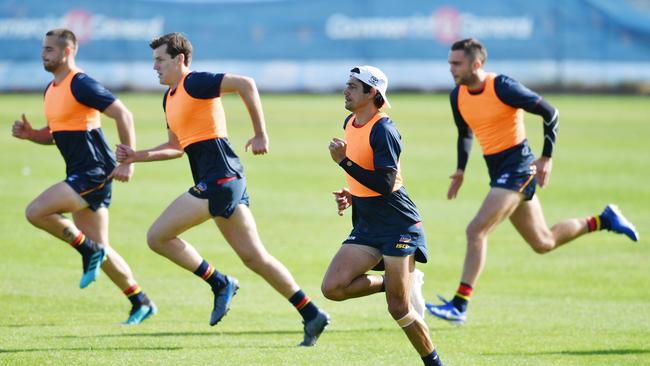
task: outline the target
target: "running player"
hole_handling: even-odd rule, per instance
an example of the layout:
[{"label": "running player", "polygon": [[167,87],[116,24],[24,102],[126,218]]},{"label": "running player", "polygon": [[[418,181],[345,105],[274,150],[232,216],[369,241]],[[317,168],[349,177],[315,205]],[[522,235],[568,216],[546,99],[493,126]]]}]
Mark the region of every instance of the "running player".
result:
[{"label": "running player", "polygon": [[[56,144],[66,163],[66,179],[48,188],[29,204],[26,210],[26,217],[33,225],[68,243],[82,255],[83,273],[79,287],[84,288],[95,280],[101,267],[111,280],[130,300],[132,307],[126,324],[138,324],[157,312],[156,306],[139,287],[128,264],[109,244],[108,231],[109,218],[108,209],[111,201],[112,179],[126,182],[133,176],[133,165],[128,163],[118,165],[101,129],[100,118],[101,112],[115,120],[121,143],[135,147],[135,136],[132,113],[101,84],[91,78],[76,66],[75,58],[78,48],[74,33],[66,29],[55,29],[47,32],[43,42],[42,59],[45,70],[53,74],[54,80],[47,86],[44,97],[47,126],[34,130],[25,115],[13,125],[13,136],[46,145]],[[62,213],[71,213],[73,219],[66,218]]]},{"label": "running player", "polygon": [[187,153],[195,185],[172,202],[148,231],[147,238],[150,248],[185,269],[197,275],[210,285],[214,294],[214,305],[209,324],[215,326],[226,314],[239,285],[236,278],[221,273],[204,259],[191,244],[179,237],[183,232],[210,219],[214,221],[224,237],[247,267],[265,279],[272,287],[293,304],[303,318],[304,336],[301,346],[313,346],[330,321],[328,315],[317,307],[300,288],[286,267],[266,251],[258,234],[255,221],[248,206],[249,202],[243,168],[228,139],[225,115],[221,100],[222,94],[235,93],[240,95],[250,114],[255,136],[246,143],[247,150],[250,146],[254,155],[267,154],[268,140],[260,97],[253,79],[240,75],[190,71],[192,47],[188,39],[180,33],[171,33],[155,39],[150,44],[154,59],[154,64],[160,83],[169,87],[162,100],[167,122],[168,141],[152,149],[135,151],[129,145],[118,145],[118,161],[125,163],[174,159]]},{"label": "running player", "polygon": [[[552,155],[555,145],[559,120],[559,111],[537,94],[506,75],[497,75],[484,71],[483,66],[487,59],[487,51],[476,39],[464,39],[453,44],[449,56],[450,71],[457,86],[451,93],[451,106],[458,133],[457,149],[458,153],[457,170],[451,177],[452,181],[448,193],[448,199],[455,198],[463,182],[464,173],[472,142],[472,135],[476,135],[488,167],[491,188],[479,211],[467,227],[466,232],[468,242],[461,282],[453,299],[448,301],[441,297],[442,305],[427,304],[427,308],[433,316],[456,323],[463,323],[466,319],[467,306],[475,284],[485,264],[488,234],[507,218],[536,253],[544,254],[587,233],[602,230],[607,230],[626,235],[633,241],[638,241],[638,235],[634,227],[621,213],[615,205],[608,205],[600,215],[563,220],[549,229],[546,223],[540,202],[535,193],[536,184],[543,188],[548,184],[552,165]],[[523,117],[523,110],[543,117],[544,142],[541,158],[535,159],[526,139]]]},{"label": "running player", "polygon": [[[427,263],[427,249],[420,216],[415,205],[409,197],[403,185],[400,169],[399,159],[402,150],[401,137],[390,117],[379,109],[389,105],[386,95],[388,80],[383,71],[371,66],[359,66],[352,69],[345,91],[345,108],[352,113],[344,121],[345,140],[334,138],[329,145],[331,157],[346,173],[348,187],[334,193],[340,216],[351,205],[353,230],[332,260],[323,280],[322,292],[329,299],[339,301],[385,292],[389,312],[402,329],[426,365],[442,365],[429,335],[429,330],[420,313],[409,302],[416,261]],[[385,269],[385,275],[367,274],[371,269]]]}]

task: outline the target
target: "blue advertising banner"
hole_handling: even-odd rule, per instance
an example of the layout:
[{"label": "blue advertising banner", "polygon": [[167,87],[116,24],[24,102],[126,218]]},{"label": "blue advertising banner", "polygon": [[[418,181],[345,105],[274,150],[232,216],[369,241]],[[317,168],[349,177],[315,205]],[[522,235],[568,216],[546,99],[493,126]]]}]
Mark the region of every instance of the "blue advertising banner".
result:
[{"label": "blue advertising banner", "polygon": [[461,38],[474,37],[482,41],[489,50],[489,69],[506,72],[524,81],[542,84],[563,83],[626,83],[634,73],[635,81],[650,81],[650,9],[635,7],[635,2],[598,0],[537,1],[515,0],[502,1],[486,0],[441,1],[345,0],[166,0],[58,1],[8,0],[0,4],[0,43],[3,53],[0,63],[0,90],[39,89],[49,79],[44,70],[34,77],[40,65],[40,48],[43,35],[49,29],[63,27],[73,29],[80,42],[78,64],[110,87],[154,88],[156,84],[151,69],[151,51],[147,44],[153,37],[175,31],[185,32],[194,45],[194,69],[243,73],[255,77],[262,88],[273,90],[329,90],[340,86],[340,80],[333,75],[345,75],[348,67],[362,63],[375,64],[385,69],[395,87],[414,89],[432,89],[451,86],[446,60],[450,43]]}]

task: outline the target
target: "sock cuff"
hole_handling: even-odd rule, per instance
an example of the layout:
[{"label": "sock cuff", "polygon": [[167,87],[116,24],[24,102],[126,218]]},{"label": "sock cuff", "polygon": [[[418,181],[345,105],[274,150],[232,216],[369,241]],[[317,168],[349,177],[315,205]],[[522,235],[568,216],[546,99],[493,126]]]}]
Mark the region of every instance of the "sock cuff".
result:
[{"label": "sock cuff", "polygon": [[204,280],[207,280],[214,273],[215,269],[214,267],[209,264],[206,260],[203,260],[202,262],[197,269],[193,273],[200,277]]},{"label": "sock cuff", "polygon": [[201,277],[202,277],[202,279],[206,280],[211,277],[214,272],[215,272],[215,268],[210,265],[209,265],[207,269]]},{"label": "sock cuff", "polygon": [[136,295],[141,292],[141,290],[137,284],[134,284],[123,291],[124,295],[128,296],[126,297],[131,297]]},{"label": "sock cuff", "polygon": [[590,232],[597,231],[601,229],[601,220],[599,216],[592,216],[588,218],[587,219],[587,224],[588,232]]},{"label": "sock cuff", "polygon": [[471,297],[473,290],[472,286],[468,284],[464,283],[460,283],[456,295],[467,300]]},{"label": "sock cuff", "polygon": [[423,361],[425,365],[442,365],[442,364],[436,350],[435,349],[428,355],[420,357]]},{"label": "sock cuff", "polygon": [[295,293],[288,299],[297,310],[300,310],[306,306],[310,301],[309,297],[301,290],[299,290]]},{"label": "sock cuff", "polygon": [[85,235],[80,231],[76,238],[69,244],[73,247],[76,247],[85,241]]},{"label": "sock cuff", "polygon": [[307,296],[305,296],[301,302],[297,305],[295,305],[295,308],[298,310],[300,310],[306,306],[311,301],[309,297]]}]

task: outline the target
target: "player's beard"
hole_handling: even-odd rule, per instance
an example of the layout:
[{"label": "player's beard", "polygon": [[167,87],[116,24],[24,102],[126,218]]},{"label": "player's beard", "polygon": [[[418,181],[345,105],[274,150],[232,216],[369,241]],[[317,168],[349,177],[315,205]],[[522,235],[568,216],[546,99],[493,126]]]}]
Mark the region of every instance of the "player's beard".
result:
[{"label": "player's beard", "polygon": [[44,69],[49,72],[53,72],[57,70],[55,69],[58,69],[62,62],[61,60],[57,61],[44,61],[43,64]]},{"label": "player's beard", "polygon": [[456,85],[467,85],[470,83],[471,79],[470,77],[460,75],[456,77],[455,80]]}]

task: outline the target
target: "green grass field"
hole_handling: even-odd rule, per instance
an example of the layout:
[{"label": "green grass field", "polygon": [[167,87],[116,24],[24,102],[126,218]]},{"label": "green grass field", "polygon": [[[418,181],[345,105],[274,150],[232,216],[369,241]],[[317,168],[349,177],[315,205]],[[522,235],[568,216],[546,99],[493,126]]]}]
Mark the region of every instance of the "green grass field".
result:
[{"label": "green grass field", "polygon": [[[241,288],[227,317],[215,328],[208,326],[212,298],[208,285],[148,249],[145,239],[146,230],[169,202],[192,185],[187,159],[138,165],[132,183],[115,185],[111,216],[111,243],[129,262],[142,288],[157,302],[161,313],[138,327],[121,327],[131,305],[104,275],[85,291],[78,288],[82,261],[69,246],[32,227],[24,218],[24,207],[41,191],[64,177],[64,164],[55,146],[41,146],[10,137],[10,125],[24,111],[37,128],[44,124],[41,94],[29,95],[0,95],[0,296],[0,365],[152,364],[157,365],[416,365],[421,361],[387,311],[382,295],[335,303],[320,295],[320,282],[330,260],[350,230],[349,214],[338,218],[330,192],[344,185],[343,172],[331,161],[327,148],[330,137],[342,135],[341,123],[346,114],[341,96],[263,95],[263,99],[271,144],[271,154],[260,157],[242,151],[253,131],[241,102],[234,97],[225,97],[231,139],[246,168],[253,211],[266,247],[288,267],[311,298],[331,314],[333,322],[314,349],[295,348],[302,336],[302,323],[289,303],[243,266],[210,221],[183,236],[223,272],[239,277]],[[550,96],[546,98],[561,110],[561,123],[550,186],[539,192],[548,222],[599,213],[607,203],[616,202],[640,230],[641,242],[633,245],[627,238],[609,233],[594,233],[543,257],[530,250],[508,222],[491,234],[488,262],[471,302],[468,324],[459,328],[426,316],[431,335],[445,365],[650,365],[650,229],[650,173],[650,104],[647,97],[585,96]],[[402,168],[406,186],[424,218],[432,260],[421,268],[425,273],[424,293],[433,301],[437,292],[449,296],[457,287],[464,254],[464,230],[487,191],[487,174],[478,146],[474,147],[464,185],[456,201],[446,201],[448,178],[455,168],[455,131],[446,95],[391,95],[393,109],[388,111],[397,123],[404,141]],[[139,148],[151,147],[167,139],[160,94],[119,94],[135,115]],[[542,147],[541,120],[529,114],[527,125],[529,140],[538,154]],[[104,117],[104,129],[113,145],[117,142],[114,123]]]}]

